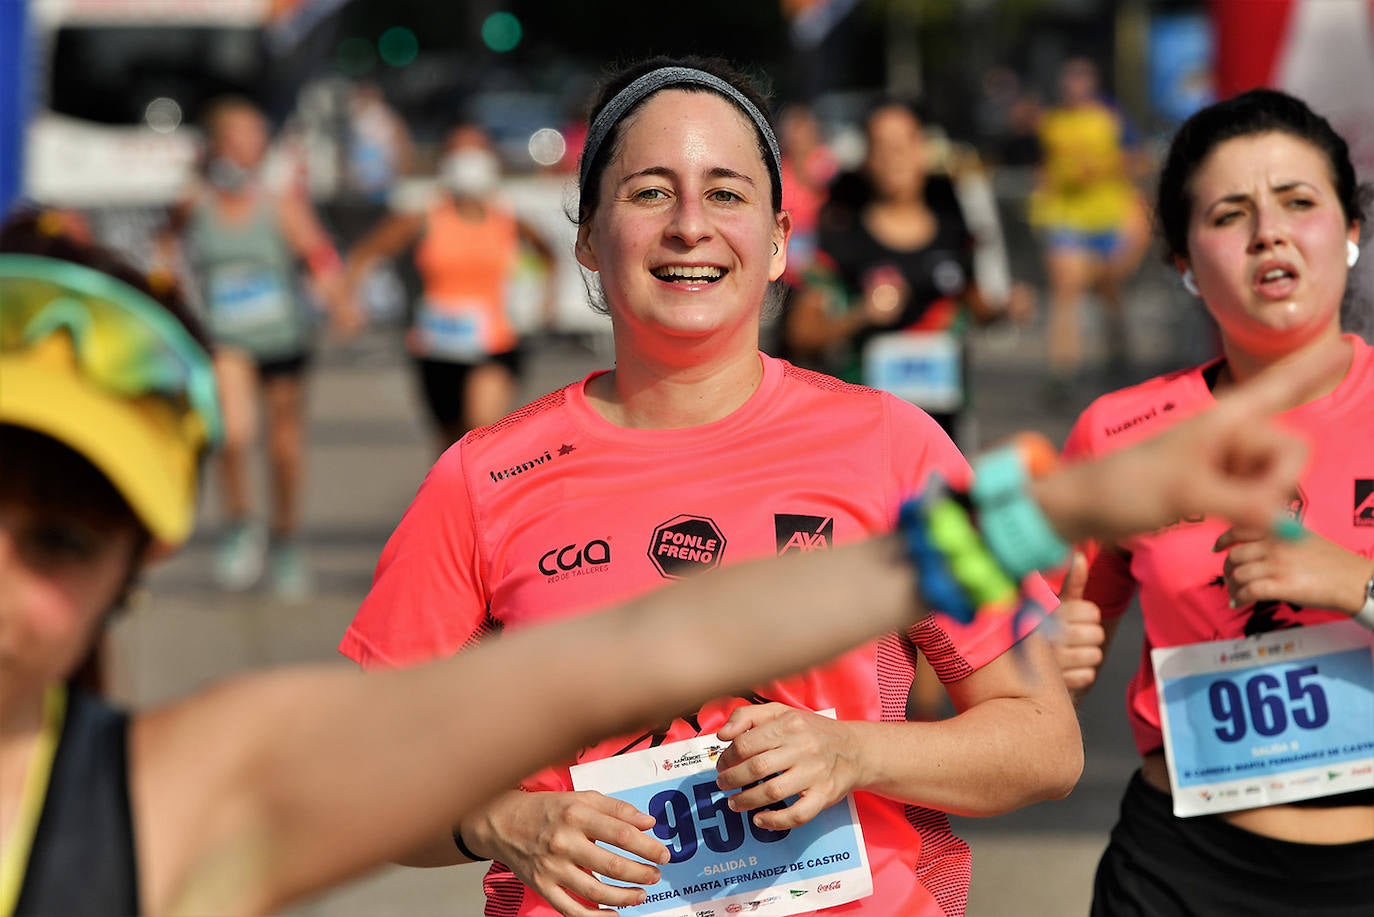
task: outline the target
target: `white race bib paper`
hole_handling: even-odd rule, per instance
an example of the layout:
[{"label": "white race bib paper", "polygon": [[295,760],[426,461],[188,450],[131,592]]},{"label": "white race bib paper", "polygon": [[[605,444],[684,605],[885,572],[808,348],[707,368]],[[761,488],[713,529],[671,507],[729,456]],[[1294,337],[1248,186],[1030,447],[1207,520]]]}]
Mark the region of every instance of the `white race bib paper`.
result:
[{"label": "white race bib paper", "polygon": [[1175,814],[1180,817],[1261,807],[1374,787],[1374,634],[1349,620],[1314,626],[1282,630],[1251,637],[1152,650]]},{"label": "white race bib paper", "polygon": [[572,767],[571,772],[576,790],[595,790],[630,803],[658,820],[649,834],[668,847],[673,861],[661,867],[661,881],[648,888],[644,904],[617,909],[621,917],[699,917],[707,912],[719,917],[737,914],[780,917],[846,903],[872,894],[872,877],[852,797],[831,806],[806,825],[786,831],[770,831],[753,826],[750,813],[732,812],[726,803],[729,795],[716,786],[716,760],[727,746],[711,734]]},{"label": "white race bib paper", "polygon": [[956,411],[963,405],[964,395],[961,342],[957,336],[946,332],[888,332],[874,337],[865,346],[862,356],[863,384],[888,392],[930,411],[945,412]]}]

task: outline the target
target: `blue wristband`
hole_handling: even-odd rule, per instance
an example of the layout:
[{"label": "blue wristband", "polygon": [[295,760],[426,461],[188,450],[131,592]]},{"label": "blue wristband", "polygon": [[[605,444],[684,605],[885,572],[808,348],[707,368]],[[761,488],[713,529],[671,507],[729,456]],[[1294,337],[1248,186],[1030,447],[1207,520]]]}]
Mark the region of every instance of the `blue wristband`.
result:
[{"label": "blue wristband", "polygon": [[918,573],[918,589],[927,611],[941,610],[962,623],[971,623],[977,610],[949,568],[947,558],[931,541],[928,534],[926,514],[920,498],[912,498],[902,504],[899,514],[898,530],[902,534],[908,559]]},{"label": "blue wristband", "polygon": [[1018,581],[1034,571],[1056,567],[1068,557],[1069,547],[1057,534],[1040,508],[1026,490],[1027,476],[1023,457],[1015,447],[996,450],[978,457],[973,463],[974,475],[970,494],[978,512],[978,526],[990,551],[1004,569]]}]

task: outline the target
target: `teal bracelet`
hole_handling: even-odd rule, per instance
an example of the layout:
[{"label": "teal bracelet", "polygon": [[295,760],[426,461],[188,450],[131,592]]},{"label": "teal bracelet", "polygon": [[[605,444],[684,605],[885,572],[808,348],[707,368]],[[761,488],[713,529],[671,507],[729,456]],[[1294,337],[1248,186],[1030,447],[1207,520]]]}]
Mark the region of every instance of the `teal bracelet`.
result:
[{"label": "teal bracelet", "polygon": [[1058,567],[1069,555],[1069,546],[1059,536],[1026,488],[1028,479],[1023,455],[1014,446],[987,453],[975,459],[971,496],[978,513],[978,526],[989,549],[1000,565],[1018,582],[1033,571]]}]

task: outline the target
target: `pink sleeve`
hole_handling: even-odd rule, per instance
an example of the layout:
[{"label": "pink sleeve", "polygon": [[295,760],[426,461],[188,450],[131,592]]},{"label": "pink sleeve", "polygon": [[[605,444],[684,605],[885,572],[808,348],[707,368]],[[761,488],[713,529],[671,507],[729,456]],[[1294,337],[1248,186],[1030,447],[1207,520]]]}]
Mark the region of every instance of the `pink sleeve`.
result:
[{"label": "pink sleeve", "polygon": [[[997,658],[1036,629],[1043,620],[1041,615],[1031,613],[1018,622],[1013,615],[980,614],[970,623],[964,624],[936,611],[909,629],[908,636],[931,664],[942,682],[952,682],[962,679]],[[1022,584],[1022,592],[1047,614],[1058,607],[1059,599],[1040,574],[1031,574]]]},{"label": "pink sleeve", "polygon": [[924,488],[931,473],[936,473],[956,487],[966,487],[972,475],[968,462],[942,428],[929,415],[914,405],[891,396],[884,396],[888,409],[889,440],[891,444],[892,475],[898,487],[892,512],[895,519],[897,505],[920,492]]},{"label": "pink sleeve", "polygon": [[[1089,564],[1088,580],[1085,586],[1084,598],[1098,605],[1104,617],[1109,619],[1121,616],[1127,609],[1135,595],[1138,586],[1131,571],[1129,554],[1118,546],[1101,544],[1096,541],[1088,540],[1076,546],[1086,557]],[[1079,416],[1070,432],[1063,450],[1063,458],[1066,462],[1091,460],[1100,456],[1092,441],[1091,430],[1095,428],[1094,403]]]},{"label": "pink sleeve", "polygon": [[1126,612],[1138,589],[1138,585],[1131,570],[1131,557],[1124,550],[1117,547],[1099,547],[1089,558],[1090,564],[1083,598],[1098,605],[1104,619],[1118,618]]},{"label": "pink sleeve", "polygon": [[1094,427],[1093,415],[1096,404],[1089,406],[1076,420],[1067,437],[1062,452],[1062,460],[1071,461],[1096,458],[1096,451],[1092,442],[1091,431]]},{"label": "pink sleeve", "polygon": [[401,667],[456,653],[487,623],[488,600],[479,555],[478,539],[463,471],[461,443],[449,449],[433,467],[381,553],[371,588],[342,639],[339,650],[365,668]]}]

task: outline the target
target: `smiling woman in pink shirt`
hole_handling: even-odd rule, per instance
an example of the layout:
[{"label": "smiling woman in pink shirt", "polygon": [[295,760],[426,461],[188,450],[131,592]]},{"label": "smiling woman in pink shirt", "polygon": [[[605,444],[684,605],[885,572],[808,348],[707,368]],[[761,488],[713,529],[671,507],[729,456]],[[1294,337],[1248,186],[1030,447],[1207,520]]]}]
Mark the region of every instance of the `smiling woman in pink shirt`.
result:
[{"label": "smiling woman in pink shirt", "polygon": [[[746,79],[718,62],[659,60],[633,65],[608,81],[595,104],[581,166],[576,257],[595,277],[615,338],[615,364],[464,437],[438,461],[383,553],[370,591],[340,649],[366,667],[398,666],[456,652],[494,633],[575,615],[744,559],[823,550],[890,528],[902,500],[933,474],[966,483],[969,468],[942,429],[923,411],[886,394],[793,367],[759,352],[760,315],[785,266],[791,219],[782,208],[780,156],[764,102]],[[751,829],[767,837],[804,826],[832,807],[851,812],[862,835],[866,894],[832,888],[810,906],[826,913],[908,915],[963,913],[971,868],[969,848],[952,833],[945,814],[993,815],[1067,793],[1079,776],[1082,754],[1077,724],[1045,640],[995,623],[948,629],[929,619],[905,634],[874,641],[802,676],[762,683],[743,695],[719,699],[639,735],[622,736],[585,749],[569,764],[601,761],[705,734],[719,736],[722,790],[765,779],[728,805],[751,810]],[[575,790],[568,765],[537,773],[407,861],[422,866],[494,858],[486,883],[488,914],[583,914],[641,903],[668,857],[669,825],[599,790]],[[927,657],[945,684],[958,715],[942,722],[906,722],[905,709],[918,654]],[[1029,590],[1047,608],[1057,601],[1037,576]],[[625,664],[611,645],[590,666]],[[664,646],[660,665],[675,666],[673,647]],[[707,862],[707,875],[742,858]]]}]

